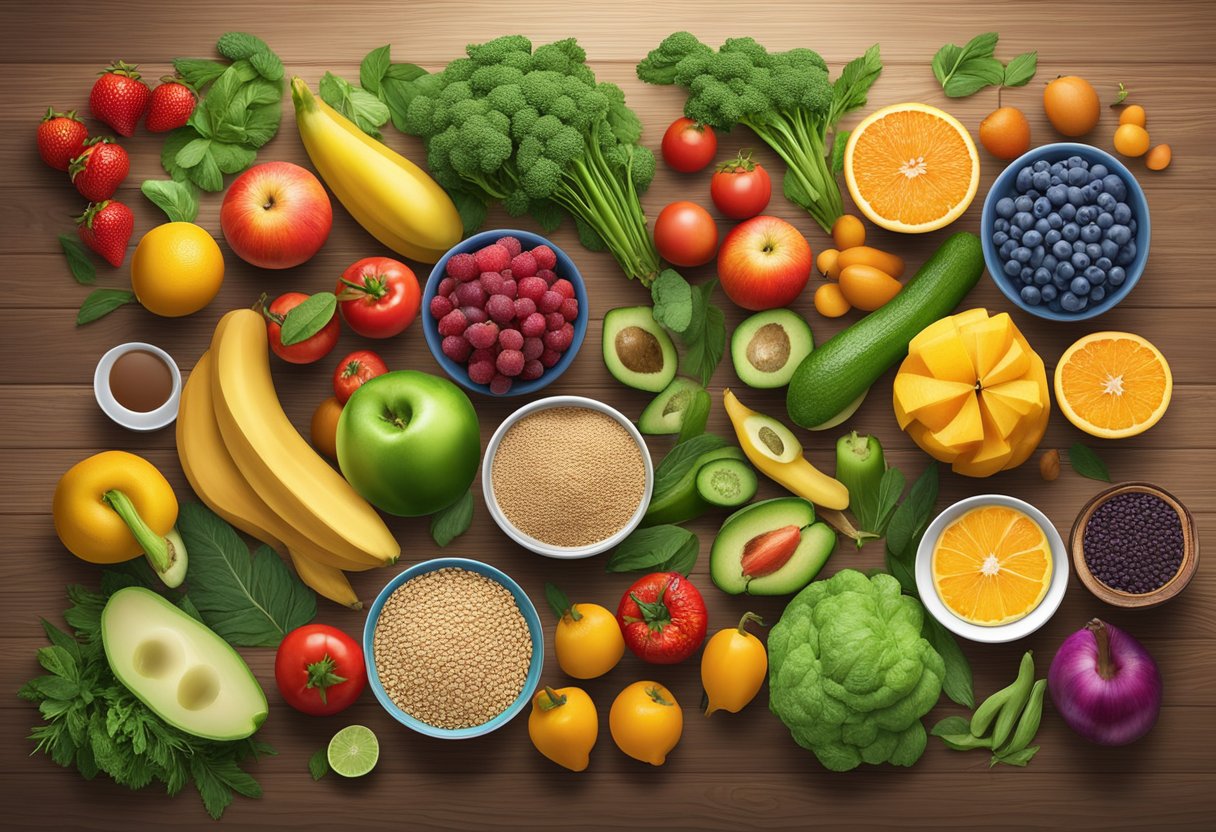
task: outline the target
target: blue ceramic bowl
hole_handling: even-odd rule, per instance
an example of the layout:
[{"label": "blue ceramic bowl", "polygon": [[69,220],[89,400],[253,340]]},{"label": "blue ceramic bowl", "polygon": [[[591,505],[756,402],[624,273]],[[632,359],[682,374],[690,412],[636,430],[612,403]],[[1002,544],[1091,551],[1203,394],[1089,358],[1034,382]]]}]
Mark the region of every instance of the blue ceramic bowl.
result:
[{"label": "blue ceramic bowl", "polygon": [[[1070,322],[1091,319],[1115,307],[1129,294],[1140,278],[1146,266],[1149,251],[1150,229],[1149,209],[1143,189],[1131,172],[1111,154],[1087,144],[1060,142],[1032,149],[1011,163],[997,178],[984,200],[981,221],[981,239],[987,271],[1000,290],[1014,305],[1030,314],[1049,320]],[[1128,191],[1126,202],[1131,209],[1137,222],[1135,241],[1137,252],[1134,261],[1125,267],[1126,279],[1121,286],[1106,295],[1102,301],[1078,313],[1054,312],[1044,304],[1032,306],[1024,302],[1013,282],[1003,273],[1003,263],[992,240],[992,228],[997,200],[1007,196],[1015,196],[1015,179],[1020,168],[1040,160],[1055,163],[1071,156],[1080,156],[1092,164],[1101,164],[1124,180]]]},{"label": "blue ceramic bowl", "polygon": [[423,292],[421,314],[425,339],[434,358],[451,378],[466,389],[489,396],[498,396],[491,392],[488,385],[475,383],[470,380],[465,366],[443,354],[437,321],[430,315],[430,304],[445,273],[448,260],[455,254],[472,252],[489,245],[505,235],[520,238],[524,251],[540,245],[547,245],[556,253],[557,261],[554,271],[573,285],[580,313],[574,323],[574,337],[571,345],[555,366],[546,369],[540,377],[529,381],[515,380],[510,389],[503,397],[531,394],[544,388],[561,375],[572,363],[585,337],[589,319],[588,297],[583,277],[571,258],[560,248],[546,238],[528,231],[511,229],[483,231],[460,242],[446,253],[433,267]]},{"label": "blue ceramic bowl", "polygon": [[[500,570],[483,562],[462,558],[447,557],[429,560],[409,567],[391,579],[381,591],[370,608],[364,627],[363,646],[368,672],[369,684],[376,698],[384,709],[399,722],[423,735],[443,739],[465,739],[484,735],[500,728],[514,717],[528,704],[538,685],[542,669],[544,652],[543,632],[537,611],[528,596],[516,582]],[[487,576],[510,591],[526,621],[532,641],[531,661],[523,689],[513,703],[504,711],[489,721],[480,725],[458,729],[447,729],[436,727],[410,716],[391,700],[380,681],[376,667],[373,637],[379,616],[388,598],[398,587],[415,577],[444,568],[459,568]]]}]

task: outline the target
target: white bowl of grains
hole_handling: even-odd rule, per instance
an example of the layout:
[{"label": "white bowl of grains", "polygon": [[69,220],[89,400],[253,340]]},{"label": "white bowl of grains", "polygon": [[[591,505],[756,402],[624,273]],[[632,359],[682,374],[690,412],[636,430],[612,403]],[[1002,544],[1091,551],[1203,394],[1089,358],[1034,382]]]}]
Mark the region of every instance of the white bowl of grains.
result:
[{"label": "white bowl of grains", "polygon": [[439,558],[413,565],[391,579],[372,604],[364,627],[363,642],[370,687],[383,708],[402,724],[424,735],[445,739],[464,739],[487,734],[507,723],[525,707],[539,683],[544,655],[542,626],[535,607],[520,586],[502,571],[479,561],[461,558]]},{"label": "white bowl of grains", "polygon": [[482,479],[485,502],[495,522],[516,543],[543,556],[562,559],[588,558],[616,546],[638,526],[648,508],[653,489],[654,469],[646,444],[636,427],[624,415],[602,402],[579,396],[556,396],[533,401],[506,418],[491,437],[483,460]]}]

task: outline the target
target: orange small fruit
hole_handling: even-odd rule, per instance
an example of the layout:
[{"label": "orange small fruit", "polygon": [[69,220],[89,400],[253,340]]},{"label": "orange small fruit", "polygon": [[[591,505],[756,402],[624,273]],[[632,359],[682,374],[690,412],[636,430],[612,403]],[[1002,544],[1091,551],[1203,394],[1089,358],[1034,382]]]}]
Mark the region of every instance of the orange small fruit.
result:
[{"label": "orange small fruit", "polygon": [[851,306],[837,283],[825,283],[816,290],[813,301],[816,309],[823,317],[834,318],[843,316],[850,310]]},{"label": "orange small fruit", "polygon": [[311,419],[310,432],[313,446],[319,452],[331,460],[337,461],[336,436],[339,418],[342,412],[343,406],[336,398],[331,396],[320,403]]},{"label": "orange small fruit", "polygon": [[1156,424],[1168,408],[1172,394],[1172,373],[1166,359],[1154,345],[1142,337],[1131,333],[1106,331],[1084,336],[1069,347],[1057,363],[1054,378],[1055,395],[1061,410],[1071,423],[1086,433],[1102,438],[1117,439],[1139,434]]},{"label": "orange small fruit", "polygon": [[833,240],[838,249],[842,250],[858,246],[864,245],[866,233],[864,225],[861,219],[853,215],[844,214],[836,220],[831,232]]},{"label": "orange small fruit", "polygon": [[1120,114],[1119,119],[1119,125],[1132,124],[1141,127],[1146,127],[1146,113],[1143,107],[1137,104],[1133,104],[1125,107]]},{"label": "orange small fruit", "polygon": [[1005,106],[999,108],[984,118],[979,127],[979,138],[986,150],[999,159],[1012,160],[1029,150],[1031,141],[1030,125],[1022,111],[1014,107]]},{"label": "orange small fruit", "polygon": [[1085,80],[1077,76],[1062,76],[1050,82],[1044,90],[1044,106],[1047,117],[1055,129],[1065,136],[1078,137],[1090,132],[1097,125],[1100,115],[1100,100],[1094,88]]},{"label": "orange small fruit", "polygon": [[1172,158],[1172,152],[1169,144],[1161,144],[1152,148],[1148,153],[1146,157],[1146,165],[1150,170],[1157,171],[1163,170],[1170,165]]},{"label": "orange small fruit", "polygon": [[1131,123],[1120,125],[1115,132],[1113,141],[1116,151],[1123,155],[1131,157],[1138,157],[1143,155],[1148,151],[1150,144],[1150,137],[1148,133],[1143,127]]}]

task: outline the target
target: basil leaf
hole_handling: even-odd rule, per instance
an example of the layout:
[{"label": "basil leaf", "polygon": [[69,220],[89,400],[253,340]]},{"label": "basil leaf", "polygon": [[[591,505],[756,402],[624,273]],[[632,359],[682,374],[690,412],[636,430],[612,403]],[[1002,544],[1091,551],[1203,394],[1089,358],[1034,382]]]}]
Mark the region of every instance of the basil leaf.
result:
[{"label": "basil leaf", "polygon": [[925,615],[922,634],[942,657],[945,665],[945,673],[942,684],[943,692],[955,703],[973,710],[975,706],[972,671],[967,660],[954,636],[931,616]]},{"label": "basil leaf", "polygon": [[471,490],[450,506],[437,512],[432,516],[430,524],[430,534],[438,546],[444,547],[457,537],[467,531],[471,524],[474,508],[474,500]]},{"label": "basil leaf", "polygon": [[304,341],[321,331],[330,321],[335,313],[337,304],[335,295],[331,292],[320,292],[311,296],[289,311],[284,318],[281,331],[281,343],[285,346],[290,346]]},{"label": "basil leaf", "polygon": [[693,294],[691,285],[677,272],[671,269],[664,269],[651,285],[654,321],[677,333],[683,333],[689,329],[693,319]]},{"label": "basil leaf", "polygon": [[635,530],[616,547],[606,564],[606,572],[657,571],[680,571],[687,574],[695,563],[699,548],[696,535],[684,528],[674,525],[661,525]]},{"label": "basil leaf", "polygon": [[371,93],[327,71],[320,80],[319,91],[322,100],[356,124],[365,133],[377,139],[382,138],[378,128],[388,121],[390,114],[387,105]]},{"label": "basil leaf", "polygon": [[389,107],[392,121],[396,128],[404,132],[405,115],[410,103],[417,94],[417,89],[413,82],[417,79],[428,74],[424,69],[412,64],[403,63],[391,65],[381,80],[378,95]]},{"label": "basil leaf", "polygon": [[725,320],[723,311],[715,306],[709,305],[705,308],[703,329],[698,338],[686,345],[684,366],[687,373],[698,378],[703,386],[708,386],[716,369],[724,354],[726,343]]},{"label": "basil leaf", "polygon": [[873,44],[864,54],[845,65],[836,81],[832,84],[832,101],[827,120],[829,130],[845,113],[866,105],[868,91],[881,72],[883,67],[878,44]]},{"label": "basil leaf", "polygon": [[725,447],[729,442],[716,434],[706,433],[674,446],[656,468],[655,473],[652,502],[657,502],[682,480],[693,467],[698,457],[705,453]]},{"label": "basil leaf", "polygon": [[89,294],[79,309],[76,319],[76,326],[84,325],[99,319],[124,305],[135,302],[135,296],[133,292],[126,290],[104,288],[95,290]]},{"label": "basil leaf", "polygon": [[1104,482],[1111,482],[1111,478],[1107,467],[1097,453],[1083,443],[1077,442],[1070,447],[1067,454],[1070,465],[1078,475],[1091,479]]},{"label": "basil leaf", "polygon": [[1033,51],[1016,56],[1006,65],[1004,72],[1003,85],[1007,87],[1014,87],[1026,85],[1034,76],[1037,70],[1037,52]]},{"label": "basil leaf", "polygon": [[685,442],[704,433],[711,407],[711,397],[707,391],[702,389],[695,392],[684,413],[677,439],[677,444]]},{"label": "basil leaf", "polygon": [[171,222],[193,222],[197,217],[199,206],[196,187],[192,183],[172,180],[145,180],[141,185],[141,193],[163,211]]},{"label": "basil leaf", "polygon": [[96,268],[88,253],[88,249],[75,237],[61,233],[58,238],[73,277],[78,284],[89,285],[96,283]]},{"label": "basil leaf", "polygon": [[944,718],[935,724],[930,731],[930,735],[935,736],[939,736],[966,734],[970,732],[970,720],[961,716],[953,715]]},{"label": "basil leaf", "polygon": [[369,52],[360,63],[360,70],[359,83],[366,91],[379,96],[381,89],[381,82],[391,65],[390,52],[390,45],[385,45]]},{"label": "basil leaf", "polygon": [[197,91],[201,92],[204,87],[214,81],[226,70],[227,66],[221,62],[203,59],[178,58],[173,61],[173,66],[178,75]]},{"label": "basil leaf", "polygon": [[314,781],[318,781],[329,772],[329,768],[327,749],[323,748],[315,752],[310,758],[308,762],[309,771],[311,776]]}]

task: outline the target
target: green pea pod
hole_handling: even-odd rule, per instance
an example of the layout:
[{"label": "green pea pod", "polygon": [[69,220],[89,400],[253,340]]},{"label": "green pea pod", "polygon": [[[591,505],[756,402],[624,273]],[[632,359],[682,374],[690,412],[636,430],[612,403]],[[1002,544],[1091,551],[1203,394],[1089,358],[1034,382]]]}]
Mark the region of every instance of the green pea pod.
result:
[{"label": "green pea pod", "polygon": [[[979,737],[985,735],[992,723],[1014,692],[1019,681],[1015,680],[1015,682],[989,696],[974,712],[971,721],[970,733],[974,736]],[[1030,651],[1023,658],[1023,664],[1030,655]]]},{"label": "green pea pod", "polygon": [[1034,683],[1027,705],[1022,713],[1012,737],[1008,745],[1000,749],[999,754],[1003,756],[1019,752],[1026,748],[1034,738],[1040,725],[1043,709],[1044,699],[1047,683],[1047,679],[1040,679]]},{"label": "green pea pod", "polygon": [[991,738],[978,738],[966,733],[960,734],[945,734],[940,736],[943,742],[950,748],[957,751],[964,751],[976,749],[992,749],[992,742]]},{"label": "green pea pod", "polygon": [[1012,686],[1013,691],[997,717],[993,733],[993,748],[1000,748],[1009,737],[1028,702],[1034,685],[1034,663],[1031,651],[1027,651],[1022,660],[1018,676]]}]

